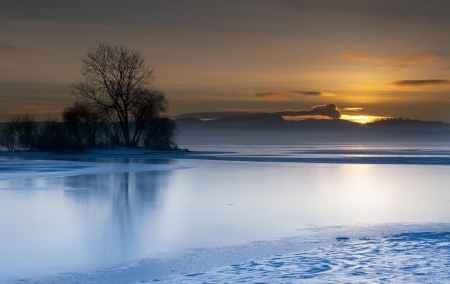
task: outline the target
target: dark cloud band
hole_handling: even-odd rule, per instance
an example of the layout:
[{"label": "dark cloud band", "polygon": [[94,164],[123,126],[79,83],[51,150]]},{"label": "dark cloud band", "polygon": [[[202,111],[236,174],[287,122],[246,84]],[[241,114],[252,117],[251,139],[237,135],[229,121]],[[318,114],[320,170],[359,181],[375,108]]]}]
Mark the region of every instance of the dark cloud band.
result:
[{"label": "dark cloud band", "polygon": [[392,82],[393,85],[401,87],[414,87],[429,86],[433,86],[450,85],[450,81],[449,80],[435,79],[429,79],[425,80],[404,80]]},{"label": "dark cloud band", "polygon": [[177,116],[176,118],[187,118],[189,117],[201,119],[216,119],[230,117],[238,117],[252,115],[268,115],[289,116],[293,117],[306,116],[317,116],[328,117],[334,119],[340,119],[341,113],[336,104],[333,103],[325,105],[319,105],[315,106],[308,110],[290,110],[278,112],[270,113],[234,112],[210,112],[188,113],[182,114]]},{"label": "dark cloud band", "polygon": [[310,96],[334,96],[334,94],[326,92],[314,91],[276,91],[272,92],[258,93],[254,95],[259,98],[283,98],[288,97],[293,95]]},{"label": "dark cloud band", "polygon": [[341,115],[341,113],[338,109],[337,105],[333,103],[331,104],[314,106],[312,109],[308,110],[290,111],[276,112],[275,114],[282,116],[295,116],[293,117],[300,116],[323,116],[328,117],[334,119],[339,119]]}]

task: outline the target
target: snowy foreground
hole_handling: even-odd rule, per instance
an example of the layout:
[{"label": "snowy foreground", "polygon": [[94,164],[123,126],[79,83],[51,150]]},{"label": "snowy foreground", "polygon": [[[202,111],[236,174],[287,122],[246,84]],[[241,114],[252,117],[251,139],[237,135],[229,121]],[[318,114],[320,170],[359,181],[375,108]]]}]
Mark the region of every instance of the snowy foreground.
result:
[{"label": "snowy foreground", "polygon": [[[421,152],[413,149],[387,150],[315,149],[311,151],[278,147],[264,150],[242,148],[240,152],[203,153],[187,156],[176,154],[176,159],[140,153],[104,153],[79,158],[38,155],[4,156],[0,164],[0,283],[329,283],[450,283],[450,193],[448,186],[450,152],[446,149],[427,149]],[[350,160],[350,164],[342,164],[341,160]],[[316,164],[304,159],[315,159]],[[388,165],[381,164],[388,158]],[[335,158],[338,162],[326,162]]]},{"label": "snowy foreground", "polygon": [[450,226],[445,224],[403,225],[399,224],[367,227],[323,228],[308,236],[288,238],[269,242],[256,242],[242,246],[192,250],[186,253],[172,255],[168,257],[148,259],[130,263],[113,269],[97,270],[90,270],[84,273],[66,273],[51,277],[28,279],[18,279],[18,283],[231,283],[447,283],[450,279],[449,269],[450,265]]},{"label": "snowy foreground", "polygon": [[364,237],[353,239],[346,237],[337,237],[333,244],[294,253],[276,255],[193,273],[174,276],[158,283],[297,283],[382,283],[386,282],[399,283],[442,283],[450,281],[449,269],[450,265],[450,232],[419,232],[403,233],[373,238]]}]

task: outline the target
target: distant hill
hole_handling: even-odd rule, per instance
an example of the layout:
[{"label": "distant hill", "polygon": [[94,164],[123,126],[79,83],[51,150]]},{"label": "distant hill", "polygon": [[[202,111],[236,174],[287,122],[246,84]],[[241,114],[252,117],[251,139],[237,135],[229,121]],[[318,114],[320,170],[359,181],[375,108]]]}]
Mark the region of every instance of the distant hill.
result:
[{"label": "distant hill", "polygon": [[253,115],[223,118],[205,121],[195,118],[181,118],[175,120],[178,126],[179,132],[178,140],[180,144],[274,144],[291,144],[320,142],[321,143],[371,141],[375,142],[388,141],[402,141],[406,142],[413,141],[450,141],[450,123],[403,119],[392,119],[382,120],[366,124],[357,123],[346,120],[307,119],[298,121],[288,121],[278,115],[266,114],[260,115]]}]

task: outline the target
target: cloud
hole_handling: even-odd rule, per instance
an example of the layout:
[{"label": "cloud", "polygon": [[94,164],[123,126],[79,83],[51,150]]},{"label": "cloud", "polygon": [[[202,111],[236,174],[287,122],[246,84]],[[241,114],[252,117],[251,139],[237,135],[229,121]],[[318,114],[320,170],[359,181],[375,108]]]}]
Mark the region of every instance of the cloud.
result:
[{"label": "cloud", "polygon": [[434,54],[428,53],[412,54],[408,54],[392,58],[373,57],[373,56],[357,54],[349,52],[346,52],[342,54],[346,57],[361,61],[377,63],[386,67],[403,67],[409,65],[423,63],[432,62],[436,62],[440,61],[440,58]]},{"label": "cloud", "polygon": [[40,53],[40,51],[36,49],[32,48],[22,48],[7,44],[4,44],[0,43],[0,54],[4,54],[17,55],[26,55]]},{"label": "cloud", "polygon": [[345,52],[343,55],[346,57],[351,58],[362,61],[372,62],[376,62],[377,64],[382,59],[374,57],[366,55],[362,55],[348,52]]},{"label": "cloud", "polygon": [[258,93],[254,95],[259,98],[270,99],[289,99],[293,96],[301,95],[302,96],[335,96],[335,94],[327,92],[313,91],[275,91],[273,92]]},{"label": "cloud", "polygon": [[433,86],[443,86],[450,85],[450,81],[449,80],[435,79],[429,79],[425,80],[404,80],[392,82],[391,84],[400,87],[414,87]]},{"label": "cloud", "polygon": [[346,111],[354,111],[352,112],[360,111],[364,110],[364,108],[358,107],[348,107],[341,110]]},{"label": "cloud", "polygon": [[282,116],[289,116],[293,117],[304,116],[321,116],[328,117],[334,119],[339,119],[341,115],[341,113],[338,108],[336,104],[332,103],[331,104],[323,105],[318,105],[313,107],[309,110],[300,110],[294,111],[288,110],[290,111],[275,112],[274,114]]},{"label": "cloud", "polygon": [[403,65],[419,63],[425,62],[438,61],[439,59],[436,55],[432,54],[408,54],[410,55],[400,56],[402,57],[393,58],[388,61],[390,65]]},{"label": "cloud", "polygon": [[246,111],[241,112],[231,111],[206,112],[190,113],[186,113],[176,116],[176,118],[187,118],[189,117],[207,120],[208,119],[216,119],[230,117],[240,117],[254,115],[272,115],[294,117],[315,117],[322,118],[324,117],[334,119],[340,119],[341,113],[336,104],[332,103],[325,105],[319,105],[315,106],[310,109],[306,110],[289,110],[277,112],[250,112]]}]

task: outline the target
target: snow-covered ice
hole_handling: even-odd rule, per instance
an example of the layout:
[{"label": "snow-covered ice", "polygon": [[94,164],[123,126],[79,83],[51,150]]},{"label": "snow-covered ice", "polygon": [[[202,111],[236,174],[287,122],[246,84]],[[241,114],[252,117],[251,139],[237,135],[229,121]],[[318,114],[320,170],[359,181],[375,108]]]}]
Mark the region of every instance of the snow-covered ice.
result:
[{"label": "snow-covered ice", "polygon": [[387,283],[446,283],[450,281],[450,232],[410,232],[391,235],[383,237],[353,239],[346,237],[340,237],[332,244],[308,250],[285,254],[280,254],[215,268],[176,275],[162,281],[154,279],[148,282],[169,283]]},{"label": "snow-covered ice", "polygon": [[365,227],[324,227],[305,235],[272,241],[261,241],[239,246],[189,250],[185,252],[165,257],[147,259],[114,268],[77,273],[66,273],[51,277],[25,279],[32,283],[206,283],[447,283],[450,279],[448,269],[450,265],[450,224],[426,224],[416,225],[388,224],[388,225]]}]

